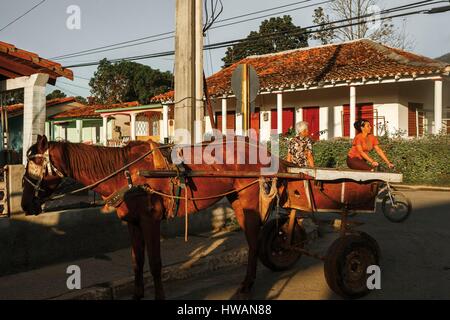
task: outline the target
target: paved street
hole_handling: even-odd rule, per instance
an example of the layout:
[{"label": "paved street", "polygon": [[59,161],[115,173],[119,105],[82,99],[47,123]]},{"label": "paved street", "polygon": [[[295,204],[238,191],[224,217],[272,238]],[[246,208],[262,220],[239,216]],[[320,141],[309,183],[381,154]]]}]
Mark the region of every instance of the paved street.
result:
[{"label": "paved street", "polygon": [[[381,267],[381,290],[373,292],[364,299],[450,299],[450,198],[448,192],[431,192],[415,191],[406,193],[413,202],[413,212],[409,220],[401,224],[394,224],[385,219],[381,213],[357,218],[367,223],[359,229],[366,231],[379,242],[382,254]],[[259,265],[258,278],[253,296],[254,299],[341,299],[328,288],[323,275],[323,264],[308,257],[303,257],[291,271],[275,273]],[[245,265],[222,270],[192,279],[169,282],[165,285],[168,299],[230,299],[245,274]],[[324,252],[336,236],[332,234],[327,234],[312,245],[311,249]]]}]

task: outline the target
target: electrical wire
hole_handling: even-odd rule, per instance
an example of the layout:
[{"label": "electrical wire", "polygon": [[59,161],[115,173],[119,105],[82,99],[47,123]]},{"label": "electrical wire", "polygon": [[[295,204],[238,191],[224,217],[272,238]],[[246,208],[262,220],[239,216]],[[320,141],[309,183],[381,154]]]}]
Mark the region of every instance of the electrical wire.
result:
[{"label": "electrical wire", "polygon": [[41,5],[45,2],[47,1],[45,0],[43,0],[37,4],[18,17],[13,20],[6,25],[0,29],[0,33],[1,32],[11,25],[18,21],[32,11]]},{"label": "electrical wire", "polygon": [[[351,23],[338,26],[330,26],[330,27],[318,30],[307,30],[301,29],[300,31],[296,30],[292,32],[288,32],[284,31],[265,35],[261,35],[240,39],[225,41],[216,43],[209,45],[204,45],[204,50],[210,50],[222,48],[238,44],[239,43],[250,42],[260,38],[270,38],[279,35],[288,36],[293,36],[299,34],[312,34],[314,33],[338,29],[367,23],[366,21],[359,21],[357,22]],[[169,56],[174,55],[174,50],[168,51],[155,53],[143,55],[120,58],[108,60],[113,63],[124,60],[131,61],[154,58]],[[391,16],[381,17],[380,20],[382,21],[395,18],[419,14],[428,12],[425,10],[417,10],[419,11],[410,12]],[[97,61],[94,62],[64,66],[67,68],[72,68],[90,66],[98,65],[100,63]],[[350,19],[346,19],[346,21],[349,21],[357,19],[361,19],[361,17],[355,17]],[[331,22],[327,24],[317,25],[320,26],[327,25],[331,25],[336,22]]]}]

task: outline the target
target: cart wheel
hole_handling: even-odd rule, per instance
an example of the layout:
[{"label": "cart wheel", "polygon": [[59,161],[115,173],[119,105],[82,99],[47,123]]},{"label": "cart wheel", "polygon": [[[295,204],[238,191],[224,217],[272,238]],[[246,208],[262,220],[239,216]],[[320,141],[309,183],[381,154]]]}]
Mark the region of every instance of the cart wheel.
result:
[{"label": "cart wheel", "polygon": [[408,218],[410,214],[412,209],[412,205],[410,200],[401,192],[396,191],[391,193],[394,204],[393,205],[391,199],[388,194],[383,198],[382,203],[382,210],[385,217],[390,221],[395,223],[399,223],[404,221]]},{"label": "cart wheel", "polygon": [[334,241],[332,245],[328,249],[324,267],[325,278],[330,288],[337,294],[345,298],[359,298],[368,294],[369,290],[367,286],[367,268],[372,265],[379,265],[379,249],[378,245],[374,239],[365,233],[353,233],[341,237]]},{"label": "cart wheel", "polygon": [[[289,222],[287,218],[279,218],[277,224],[277,219],[269,220],[263,227],[260,233],[259,244],[259,258],[262,264],[273,271],[282,271],[287,270],[293,266],[298,261],[301,256],[300,252],[286,248],[288,229]],[[295,221],[293,236],[291,243],[292,245],[296,245],[302,248],[304,247],[304,243],[307,239],[307,235],[304,229]]]}]

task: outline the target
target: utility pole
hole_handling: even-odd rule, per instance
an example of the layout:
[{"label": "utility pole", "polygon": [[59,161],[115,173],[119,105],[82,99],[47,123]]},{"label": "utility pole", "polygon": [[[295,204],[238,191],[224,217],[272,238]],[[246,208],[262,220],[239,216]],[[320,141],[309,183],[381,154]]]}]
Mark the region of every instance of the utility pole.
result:
[{"label": "utility pole", "polygon": [[[191,144],[202,140],[204,116],[203,97],[203,53],[202,10],[203,12],[202,0],[176,0],[176,23],[175,46],[175,83],[174,87],[175,91],[175,130],[183,129],[190,134],[181,136],[178,132],[175,143],[184,143]],[[195,119],[200,125],[195,126]]]}]

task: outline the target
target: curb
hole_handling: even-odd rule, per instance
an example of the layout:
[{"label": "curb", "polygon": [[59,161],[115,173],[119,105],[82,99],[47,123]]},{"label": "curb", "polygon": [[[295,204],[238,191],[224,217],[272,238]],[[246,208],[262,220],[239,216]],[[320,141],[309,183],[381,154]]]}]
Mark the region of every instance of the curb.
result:
[{"label": "curb", "polygon": [[[180,263],[163,267],[162,272],[162,282],[177,280],[181,280],[197,276],[231,266],[243,265],[247,263],[247,256],[248,250],[246,246],[241,248],[230,250],[220,254],[202,258],[193,263],[187,261]],[[115,300],[128,295],[132,296],[134,289],[134,276],[129,277],[100,284],[81,290],[60,295],[50,300]],[[152,275],[148,271],[144,273],[144,281],[146,290],[153,287]]]},{"label": "curb", "polygon": [[434,186],[416,185],[412,185],[396,184],[392,184],[392,186],[398,189],[404,190],[421,191],[433,191],[450,192],[450,187],[440,187]]},{"label": "curb", "polygon": [[[162,272],[162,282],[177,280],[181,280],[202,275],[228,267],[248,264],[247,263],[248,247],[245,245],[239,248],[232,249],[216,255],[204,256],[193,262],[187,260],[183,262],[163,267]],[[134,289],[134,276],[99,284],[83,289],[63,294],[56,297],[50,298],[50,300],[113,300],[122,299],[127,296],[132,296]],[[153,287],[153,281],[151,273],[147,270],[144,274],[145,291]],[[318,232],[316,228],[308,232],[308,237],[311,242],[318,238]]]}]

